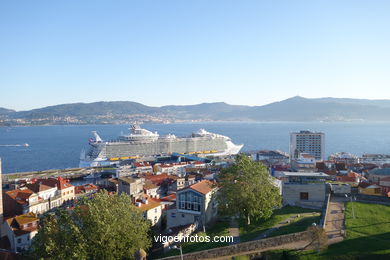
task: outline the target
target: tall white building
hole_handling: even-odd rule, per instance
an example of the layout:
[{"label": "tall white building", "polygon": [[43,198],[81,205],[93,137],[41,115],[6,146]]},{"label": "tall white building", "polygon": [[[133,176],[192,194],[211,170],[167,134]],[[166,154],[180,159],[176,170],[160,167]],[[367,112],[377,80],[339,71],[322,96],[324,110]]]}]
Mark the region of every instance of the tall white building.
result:
[{"label": "tall white building", "polygon": [[316,160],[324,160],[325,156],[325,134],[321,132],[302,131],[290,133],[290,160],[295,160],[300,157],[300,153],[305,153],[310,154],[315,157]]}]

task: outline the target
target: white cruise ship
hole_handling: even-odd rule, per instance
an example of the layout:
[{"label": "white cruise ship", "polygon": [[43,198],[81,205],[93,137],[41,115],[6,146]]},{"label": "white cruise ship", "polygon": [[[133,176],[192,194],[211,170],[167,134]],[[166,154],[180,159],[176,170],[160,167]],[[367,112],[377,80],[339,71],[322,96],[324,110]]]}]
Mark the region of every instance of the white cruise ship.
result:
[{"label": "white cruise ship", "polygon": [[152,132],[142,128],[138,125],[132,125],[129,135],[120,135],[116,140],[108,141],[102,140],[96,131],[92,131],[94,138],[89,139],[90,149],[86,153],[82,151],[80,159],[80,167],[103,166],[111,165],[123,160],[162,155],[170,155],[173,153],[179,153],[196,155],[201,156],[214,156],[233,155],[238,153],[244,145],[235,145],[229,137],[218,134],[208,132],[202,129],[188,137],[177,137],[171,134],[165,136],[161,136],[156,132]]}]

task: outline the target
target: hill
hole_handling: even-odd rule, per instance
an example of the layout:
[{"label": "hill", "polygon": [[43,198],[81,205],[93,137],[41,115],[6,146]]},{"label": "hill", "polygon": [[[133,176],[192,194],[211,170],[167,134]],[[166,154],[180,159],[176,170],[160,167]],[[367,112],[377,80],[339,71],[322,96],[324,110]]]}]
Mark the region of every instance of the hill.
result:
[{"label": "hill", "polygon": [[390,100],[378,100],[331,98],[321,98],[311,99],[298,96],[261,106],[251,106],[231,105],[223,102],[207,103],[192,105],[153,107],[134,102],[126,101],[83,103],[64,104],[40,108],[27,111],[18,111],[0,108],[1,121],[0,125],[7,125],[22,124],[26,125],[43,124],[99,124],[128,123],[132,121],[153,122],[170,122],[200,120],[209,121],[331,121],[390,121]]},{"label": "hill", "polygon": [[7,114],[14,112],[17,112],[14,110],[8,109],[0,107],[0,115]]}]

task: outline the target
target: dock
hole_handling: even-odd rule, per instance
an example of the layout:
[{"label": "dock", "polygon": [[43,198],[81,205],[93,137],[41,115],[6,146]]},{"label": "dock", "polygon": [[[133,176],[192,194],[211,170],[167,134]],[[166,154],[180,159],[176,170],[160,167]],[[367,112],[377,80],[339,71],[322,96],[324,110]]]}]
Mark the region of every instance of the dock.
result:
[{"label": "dock", "polygon": [[2,174],[2,180],[3,184],[9,184],[17,182],[15,181],[37,178],[62,177],[68,179],[78,179],[92,173],[104,171],[109,171],[113,168],[102,167],[98,167],[94,168],[89,167],[87,168],[76,168],[58,169],[54,169],[38,171],[25,172],[11,173]]}]

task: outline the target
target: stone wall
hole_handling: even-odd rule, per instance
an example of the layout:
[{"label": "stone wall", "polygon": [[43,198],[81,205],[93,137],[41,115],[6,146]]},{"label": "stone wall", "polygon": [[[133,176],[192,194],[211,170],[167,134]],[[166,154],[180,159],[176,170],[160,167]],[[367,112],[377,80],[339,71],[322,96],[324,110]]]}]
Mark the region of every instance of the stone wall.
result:
[{"label": "stone wall", "polygon": [[[326,183],[313,183],[305,184],[285,183],[282,188],[283,198],[283,204],[286,205],[314,208],[322,209],[324,205],[326,193]],[[308,192],[308,200],[301,200],[300,195],[301,192]]]},{"label": "stone wall", "polygon": [[[306,232],[302,232],[285,235],[263,239],[242,243],[229,246],[222,247],[191,253],[183,255],[183,259],[190,260],[209,259],[218,258],[220,259],[225,257],[227,258],[230,256],[250,254],[271,250],[276,248],[281,249],[285,248],[290,249],[292,243],[302,242],[306,242],[305,245],[309,244],[309,233],[305,231]],[[160,259],[169,260],[181,260],[180,255],[170,257],[162,258]]]},{"label": "stone wall", "polygon": [[324,207],[322,211],[322,214],[320,222],[320,227],[325,228],[325,227],[327,220],[327,216],[328,212],[329,204],[331,198],[331,194],[330,193],[326,195],[326,198]]},{"label": "stone wall", "polygon": [[365,201],[370,201],[381,202],[390,203],[390,199],[389,197],[381,196],[370,195],[358,194],[356,197],[357,200],[360,201],[364,202]]}]

